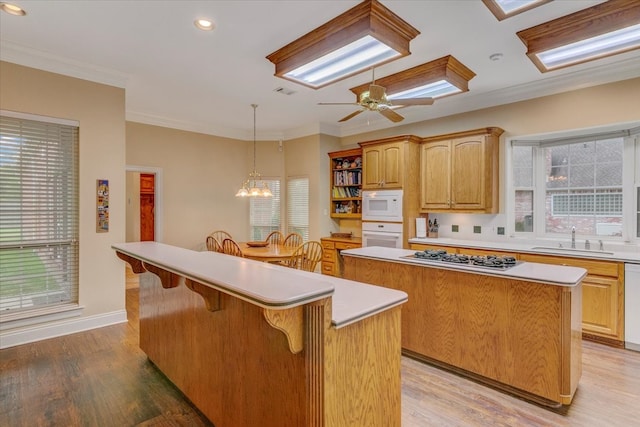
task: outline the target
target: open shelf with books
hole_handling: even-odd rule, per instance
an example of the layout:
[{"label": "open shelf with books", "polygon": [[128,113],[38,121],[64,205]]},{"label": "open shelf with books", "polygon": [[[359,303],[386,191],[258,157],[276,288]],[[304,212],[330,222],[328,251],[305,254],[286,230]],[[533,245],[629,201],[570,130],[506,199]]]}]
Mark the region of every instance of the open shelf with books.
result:
[{"label": "open shelf with books", "polygon": [[362,149],[358,148],[328,153],[330,160],[331,175],[330,184],[330,210],[332,218],[361,218],[362,167]]}]

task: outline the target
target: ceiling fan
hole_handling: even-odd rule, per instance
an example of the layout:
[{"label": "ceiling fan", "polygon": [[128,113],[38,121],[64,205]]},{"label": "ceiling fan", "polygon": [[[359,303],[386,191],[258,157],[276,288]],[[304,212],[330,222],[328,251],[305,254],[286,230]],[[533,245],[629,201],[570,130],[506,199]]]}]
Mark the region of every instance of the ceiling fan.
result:
[{"label": "ceiling fan", "polygon": [[354,112],[339,120],[340,123],[348,120],[365,111],[377,111],[393,122],[400,122],[405,118],[394,111],[391,107],[399,107],[419,105],[433,105],[434,99],[429,97],[425,98],[399,98],[391,100],[387,98],[385,87],[375,84],[375,76],[374,74],[369,90],[365,91],[360,94],[358,102],[350,103],[320,103],[317,105],[356,105],[362,108]]}]

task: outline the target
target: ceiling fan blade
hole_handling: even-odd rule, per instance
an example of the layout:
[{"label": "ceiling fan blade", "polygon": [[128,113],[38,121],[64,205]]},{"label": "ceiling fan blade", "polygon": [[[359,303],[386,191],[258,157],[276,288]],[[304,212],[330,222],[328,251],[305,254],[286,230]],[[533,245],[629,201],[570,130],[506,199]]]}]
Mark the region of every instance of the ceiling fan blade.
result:
[{"label": "ceiling fan blade", "polygon": [[381,114],[393,122],[399,122],[403,120],[405,118],[391,109],[387,108],[383,108],[378,110]]},{"label": "ceiling fan blade", "polygon": [[395,106],[402,106],[423,105],[431,105],[435,102],[433,98],[399,98],[395,99],[389,100],[390,103]]},{"label": "ceiling fan blade", "polygon": [[316,105],[360,105],[360,104],[352,102],[348,102],[350,103],[319,103]]},{"label": "ceiling fan blade", "polygon": [[372,83],[369,87],[369,98],[373,100],[378,101],[382,100],[385,96],[385,88],[381,86],[373,84]]},{"label": "ceiling fan blade", "polygon": [[339,120],[339,122],[343,122],[348,120],[363,112],[365,110],[358,110],[350,114]]}]

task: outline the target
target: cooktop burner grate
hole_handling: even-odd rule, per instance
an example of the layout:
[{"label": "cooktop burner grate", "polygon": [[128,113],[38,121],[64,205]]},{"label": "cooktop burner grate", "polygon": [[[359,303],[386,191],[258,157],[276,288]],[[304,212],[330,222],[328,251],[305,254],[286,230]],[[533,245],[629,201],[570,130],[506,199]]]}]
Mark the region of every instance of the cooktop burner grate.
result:
[{"label": "cooktop burner grate", "polygon": [[512,267],[520,263],[512,256],[487,255],[483,256],[449,253],[444,250],[428,250],[424,251],[419,251],[414,254],[404,257],[424,261],[430,261],[468,265],[488,268],[493,269],[500,269],[504,270]]}]

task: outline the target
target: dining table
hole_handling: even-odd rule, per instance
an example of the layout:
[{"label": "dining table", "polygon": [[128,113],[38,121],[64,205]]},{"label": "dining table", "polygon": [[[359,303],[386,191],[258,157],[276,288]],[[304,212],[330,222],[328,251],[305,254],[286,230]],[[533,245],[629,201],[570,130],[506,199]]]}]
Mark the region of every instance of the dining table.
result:
[{"label": "dining table", "polygon": [[[283,244],[278,244],[270,243],[264,246],[255,246],[255,242],[239,242],[238,244],[245,258],[266,262],[275,262],[287,260],[294,252],[296,248],[282,245]],[[252,246],[248,244],[253,243]]]}]

